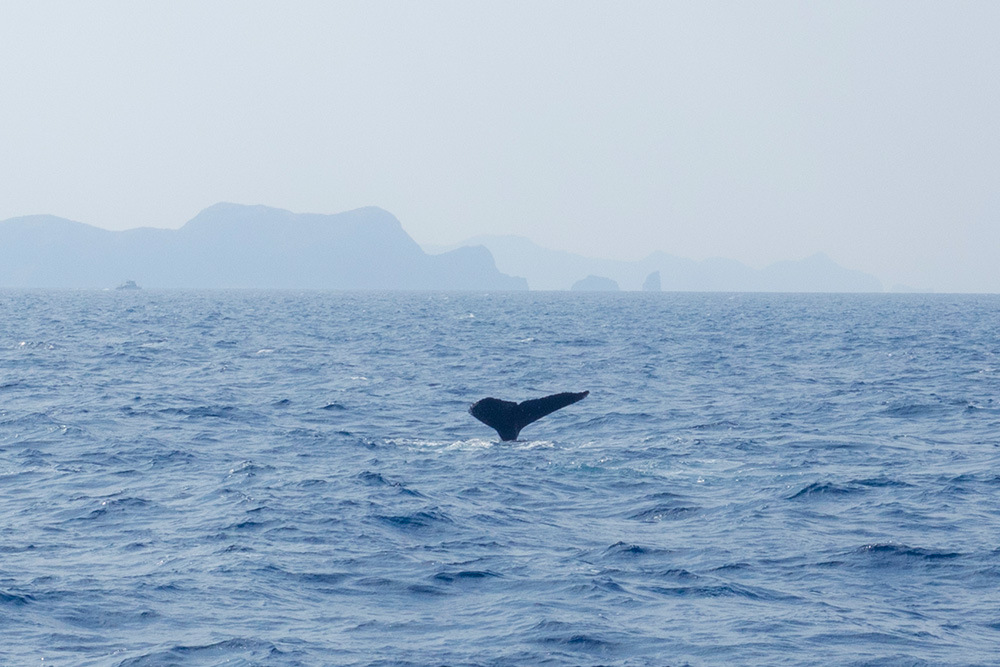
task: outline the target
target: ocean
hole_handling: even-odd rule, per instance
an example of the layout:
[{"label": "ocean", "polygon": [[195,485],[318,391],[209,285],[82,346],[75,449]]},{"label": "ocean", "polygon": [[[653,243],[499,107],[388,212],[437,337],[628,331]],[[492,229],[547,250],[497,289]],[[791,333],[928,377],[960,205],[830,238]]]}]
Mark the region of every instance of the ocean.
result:
[{"label": "ocean", "polygon": [[[0,665],[997,665],[1000,657],[1000,296],[581,293],[367,293],[248,291],[7,291],[0,300]],[[525,428],[517,442],[505,442],[466,412],[471,402],[489,396],[518,401],[557,392],[586,390],[588,397]]]}]

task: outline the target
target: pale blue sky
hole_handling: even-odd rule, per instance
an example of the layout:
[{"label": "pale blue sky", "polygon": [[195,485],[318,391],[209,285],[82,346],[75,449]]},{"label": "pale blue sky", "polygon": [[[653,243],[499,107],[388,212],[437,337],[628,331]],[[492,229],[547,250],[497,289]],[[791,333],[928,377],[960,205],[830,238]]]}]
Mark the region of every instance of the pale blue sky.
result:
[{"label": "pale blue sky", "polygon": [[873,273],[889,287],[896,283],[945,291],[1000,291],[1000,3],[992,2],[371,2],[7,2],[0,3],[0,218],[46,212],[113,229],[146,226],[177,227],[214,202],[261,203],[302,212],[331,213],[370,204],[389,209],[419,243],[450,244],[481,233],[523,234],[544,245],[597,256],[636,258],[656,249],[691,258],[727,256],[757,266],[823,251],[845,266]]}]

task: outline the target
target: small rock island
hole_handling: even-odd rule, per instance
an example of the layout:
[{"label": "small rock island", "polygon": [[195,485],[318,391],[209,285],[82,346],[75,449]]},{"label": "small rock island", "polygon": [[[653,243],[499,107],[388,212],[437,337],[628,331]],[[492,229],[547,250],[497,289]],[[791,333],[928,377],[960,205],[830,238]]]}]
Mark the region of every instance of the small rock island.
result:
[{"label": "small rock island", "polygon": [[600,276],[588,275],[587,277],[578,281],[572,285],[571,290],[574,291],[621,291],[618,283],[612,279]]}]

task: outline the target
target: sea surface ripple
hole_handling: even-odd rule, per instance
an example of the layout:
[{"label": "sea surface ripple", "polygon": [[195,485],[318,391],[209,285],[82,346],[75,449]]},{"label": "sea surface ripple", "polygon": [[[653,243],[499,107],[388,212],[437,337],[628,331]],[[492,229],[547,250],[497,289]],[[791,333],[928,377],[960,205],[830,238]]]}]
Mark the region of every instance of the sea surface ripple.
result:
[{"label": "sea surface ripple", "polygon": [[[988,665],[1000,654],[1000,296],[910,295],[574,294],[358,293],[146,290],[138,292],[0,291],[0,664],[67,665]],[[586,390],[591,396],[528,427],[516,443],[503,443],[465,410],[484,395],[519,400],[556,392]]]}]

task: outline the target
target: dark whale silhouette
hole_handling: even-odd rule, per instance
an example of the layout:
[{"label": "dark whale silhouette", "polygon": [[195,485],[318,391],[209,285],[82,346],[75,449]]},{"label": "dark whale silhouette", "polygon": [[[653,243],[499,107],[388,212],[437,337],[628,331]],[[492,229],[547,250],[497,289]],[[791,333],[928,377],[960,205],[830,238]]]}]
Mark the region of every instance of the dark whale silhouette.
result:
[{"label": "dark whale silhouette", "polygon": [[520,431],[529,424],[553,412],[583,399],[588,395],[589,391],[579,393],[565,392],[517,403],[489,397],[480,400],[469,407],[469,413],[477,419],[496,430],[503,441],[516,440]]}]

